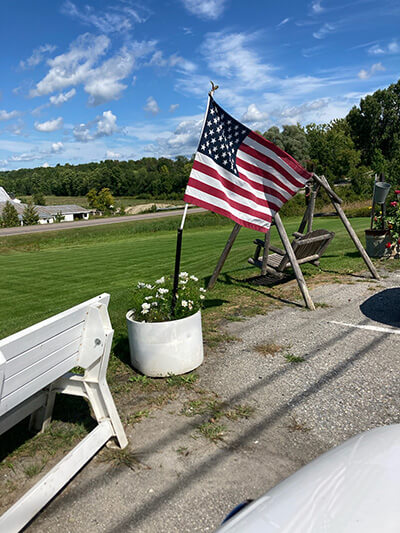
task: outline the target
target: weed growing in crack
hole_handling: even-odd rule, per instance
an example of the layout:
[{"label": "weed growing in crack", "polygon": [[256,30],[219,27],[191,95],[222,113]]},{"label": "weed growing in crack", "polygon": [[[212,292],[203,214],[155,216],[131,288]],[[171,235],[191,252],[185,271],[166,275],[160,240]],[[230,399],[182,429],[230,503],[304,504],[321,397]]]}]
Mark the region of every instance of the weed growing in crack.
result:
[{"label": "weed growing in crack", "polygon": [[287,361],[291,363],[296,363],[303,362],[306,360],[301,356],[297,356],[291,353],[286,353],[288,354],[284,354],[284,356]]}]

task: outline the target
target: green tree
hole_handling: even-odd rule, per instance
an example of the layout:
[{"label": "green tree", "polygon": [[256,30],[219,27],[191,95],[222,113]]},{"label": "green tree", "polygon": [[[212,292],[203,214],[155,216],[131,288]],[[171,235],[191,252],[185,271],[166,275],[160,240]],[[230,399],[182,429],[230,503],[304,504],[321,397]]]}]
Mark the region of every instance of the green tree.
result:
[{"label": "green tree", "polygon": [[33,203],[36,205],[46,206],[46,201],[44,195],[41,191],[38,191],[33,194]]},{"label": "green tree", "polygon": [[97,206],[96,206],[98,210],[108,212],[114,209],[115,204],[115,200],[109,188],[102,188],[99,192],[97,196]]},{"label": "green tree", "polygon": [[93,208],[91,209],[96,209],[97,196],[97,192],[96,189],[93,188],[89,190],[86,196],[89,207]]},{"label": "green tree", "polygon": [[284,150],[284,145],[281,132],[277,126],[273,126],[263,133],[263,137],[270,141],[280,148]]},{"label": "green tree", "polygon": [[97,193],[95,189],[91,189],[86,196],[88,203],[90,207],[102,212],[109,212],[113,210],[115,205],[115,200],[109,188],[103,188]]},{"label": "green tree", "polygon": [[59,223],[63,221],[65,217],[62,213],[63,212],[59,211],[54,215],[54,221],[55,223]]},{"label": "green tree", "polygon": [[23,225],[34,225],[38,224],[39,219],[39,215],[33,203],[29,202],[25,207],[22,215]]},{"label": "green tree", "polygon": [[20,222],[18,217],[18,213],[14,205],[9,201],[7,201],[3,210],[2,215],[2,221],[4,227],[15,227],[20,225]]},{"label": "green tree", "polygon": [[288,153],[298,161],[303,164],[310,158],[309,147],[309,141],[308,143],[306,132],[303,127],[299,124],[295,125],[284,125],[281,136],[284,148],[284,150]]},{"label": "green tree", "polygon": [[368,95],[360,101],[359,106],[354,106],[346,117],[355,146],[362,151],[362,162],[367,165],[371,165],[376,157],[377,150],[379,150],[385,159],[389,161],[395,156],[395,146],[400,134],[400,80],[396,83],[391,85],[385,89],[375,91],[372,95]]}]

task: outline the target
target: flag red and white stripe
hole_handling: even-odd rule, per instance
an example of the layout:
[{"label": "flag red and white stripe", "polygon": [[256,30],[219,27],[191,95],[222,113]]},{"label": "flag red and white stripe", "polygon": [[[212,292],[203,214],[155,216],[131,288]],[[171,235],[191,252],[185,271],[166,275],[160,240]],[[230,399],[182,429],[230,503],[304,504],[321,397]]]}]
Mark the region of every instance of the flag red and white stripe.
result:
[{"label": "flag red and white stripe", "polygon": [[235,120],[210,98],[202,134],[184,197],[185,202],[199,206],[228,217],[243,226],[263,232],[268,232],[273,217],[283,204],[296,194],[312,176],[294,158],[272,143]]}]

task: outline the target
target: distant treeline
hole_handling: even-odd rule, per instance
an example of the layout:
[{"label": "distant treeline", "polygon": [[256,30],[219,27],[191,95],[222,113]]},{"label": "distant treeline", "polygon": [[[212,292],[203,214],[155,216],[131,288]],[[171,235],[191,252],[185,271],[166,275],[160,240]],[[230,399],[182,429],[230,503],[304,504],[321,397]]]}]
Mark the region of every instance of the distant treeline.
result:
[{"label": "distant treeline", "polygon": [[[398,186],[400,182],[400,80],[395,84],[367,96],[342,119],[333,120],[329,124],[287,125],[281,129],[274,127],[260,133],[290,154],[310,170],[326,176],[331,183],[350,179],[354,195],[363,196],[371,193],[374,173],[384,172],[387,180]],[[139,160],[119,161],[108,160],[96,163],[73,165],[68,164],[45,168],[23,169],[0,172],[0,183],[7,191],[20,195],[30,195],[36,193],[60,196],[84,196],[91,189],[109,188],[115,196],[136,196],[142,198],[160,198],[181,199],[186,185],[193,160],[181,155],[172,160],[167,158],[143,158]]]}]

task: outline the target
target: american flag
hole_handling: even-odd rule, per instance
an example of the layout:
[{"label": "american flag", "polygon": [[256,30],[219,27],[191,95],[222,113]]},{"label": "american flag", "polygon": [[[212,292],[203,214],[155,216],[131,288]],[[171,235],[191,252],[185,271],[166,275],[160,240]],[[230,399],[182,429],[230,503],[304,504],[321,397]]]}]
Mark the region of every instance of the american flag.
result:
[{"label": "american flag", "polygon": [[223,110],[210,96],[202,133],[183,201],[202,207],[230,218],[241,225],[262,232],[268,232],[274,215],[313,175],[305,170],[294,158],[272,143],[239,122]]}]

